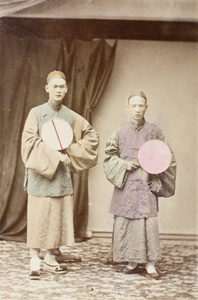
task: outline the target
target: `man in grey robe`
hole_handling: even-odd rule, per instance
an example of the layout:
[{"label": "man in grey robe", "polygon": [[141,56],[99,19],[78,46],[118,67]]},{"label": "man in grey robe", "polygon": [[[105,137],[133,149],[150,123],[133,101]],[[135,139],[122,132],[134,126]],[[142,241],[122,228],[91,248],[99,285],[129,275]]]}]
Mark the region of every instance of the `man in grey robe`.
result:
[{"label": "man in grey robe", "polygon": [[[22,157],[26,170],[26,186],[28,194],[27,237],[27,245],[30,249],[30,279],[40,279],[40,264],[39,253],[42,248],[47,250],[44,260],[44,270],[58,274],[62,274],[66,273],[66,268],[60,265],[55,258],[55,253],[62,246],[74,246],[73,210],[73,189],[71,176],[71,172],[78,172],[92,167],[97,164],[99,137],[97,133],[85,119],[61,103],[67,91],[67,87],[65,74],[59,71],[54,71],[48,74],[47,79],[46,91],[49,95],[48,102],[36,107],[32,108],[27,118],[22,135],[22,142],[21,149]],[[61,120],[65,121],[71,126],[73,133],[73,140],[70,146],[62,151],[56,151],[43,141],[41,136],[41,132],[43,125],[52,120]]]},{"label": "man in grey robe", "polygon": [[144,117],[147,107],[147,98],[143,92],[129,95],[128,104],[128,109],[131,121],[123,125],[114,132],[108,140],[105,153],[104,168],[107,178],[115,187],[110,208],[110,213],[114,214],[114,224],[112,254],[114,262],[128,262],[128,266],[122,271],[126,274],[131,274],[137,272],[138,268],[138,264],[146,264],[147,276],[158,279],[160,274],[156,271],[155,264],[160,258],[160,245],[157,214],[158,216],[158,197],[169,197],[173,195],[175,190],[176,163],[174,155],[171,149],[171,163],[167,170],[160,174],[156,175],[152,175],[143,170],[138,161],[138,152],[141,146],[146,142],[150,140],[158,140],[162,141],[170,147],[161,130],[156,125],[146,122]]}]

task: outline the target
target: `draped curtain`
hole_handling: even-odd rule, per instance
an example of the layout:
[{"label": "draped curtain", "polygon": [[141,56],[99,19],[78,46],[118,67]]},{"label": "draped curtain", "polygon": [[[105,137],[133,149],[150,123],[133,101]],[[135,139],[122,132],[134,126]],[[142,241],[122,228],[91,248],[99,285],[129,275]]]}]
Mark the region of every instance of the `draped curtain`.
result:
[{"label": "draped curtain", "polygon": [[6,16],[11,14],[22,10],[30,7],[34,6],[43,2],[45,2],[48,0],[1,0],[0,5],[0,17]]},{"label": "draped curtain", "polygon": [[[114,61],[116,48],[116,43],[111,47],[105,40],[91,41],[83,41],[76,39],[69,42],[65,38],[50,39],[42,39],[35,36],[17,36],[9,34],[0,36],[0,68],[1,72],[0,89],[1,100],[0,111],[1,115],[0,122],[0,144],[1,148],[0,155],[1,166],[0,169],[0,238],[6,240],[25,241],[26,237],[26,217],[27,197],[26,193],[23,189],[24,167],[21,158],[20,152],[21,136],[24,124],[28,113],[32,107],[42,104],[48,100],[44,87],[46,83],[46,77],[49,72],[53,70],[61,70],[66,73],[68,88],[68,92],[63,103],[86,118],[91,123],[91,112],[97,104],[107,83],[110,76]],[[74,224],[76,237],[83,237],[85,233],[88,219],[88,171],[73,174],[74,194]]]}]

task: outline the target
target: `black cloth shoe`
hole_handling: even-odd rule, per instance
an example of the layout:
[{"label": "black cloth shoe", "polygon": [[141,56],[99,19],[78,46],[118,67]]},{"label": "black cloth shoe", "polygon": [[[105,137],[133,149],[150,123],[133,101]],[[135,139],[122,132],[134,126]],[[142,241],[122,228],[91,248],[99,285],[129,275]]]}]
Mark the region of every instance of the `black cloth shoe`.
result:
[{"label": "black cloth shoe", "polygon": [[58,263],[62,263],[77,262],[81,262],[81,257],[78,255],[62,254],[60,256],[56,256],[55,258]]},{"label": "black cloth shoe", "polygon": [[138,272],[138,266],[136,266],[136,267],[132,269],[127,267],[123,269],[123,274],[137,274]]},{"label": "black cloth shoe", "polygon": [[55,249],[54,254],[56,256],[61,256],[62,253],[61,252],[59,249]]},{"label": "black cloth shoe", "polygon": [[146,277],[150,279],[152,279],[159,280],[160,278],[160,274],[156,272],[152,272],[154,273],[146,273]]},{"label": "black cloth shoe", "polygon": [[38,271],[31,271],[29,276],[30,280],[40,280],[40,272]]}]

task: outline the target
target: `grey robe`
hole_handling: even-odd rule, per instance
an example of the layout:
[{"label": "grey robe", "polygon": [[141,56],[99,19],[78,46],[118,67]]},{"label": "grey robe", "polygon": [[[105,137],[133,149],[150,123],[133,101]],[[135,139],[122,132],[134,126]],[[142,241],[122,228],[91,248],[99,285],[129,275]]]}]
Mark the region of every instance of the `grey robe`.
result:
[{"label": "grey robe", "polygon": [[[23,161],[27,170],[27,179],[28,193],[35,196],[61,196],[68,195],[73,193],[70,171],[76,172],[84,170],[94,166],[97,162],[98,152],[98,135],[88,122],[82,117],[65,106],[63,104],[59,111],[55,111],[46,103],[38,107],[32,109],[29,114],[25,124],[22,136],[22,145],[21,149]],[[47,121],[56,118],[61,118],[69,122],[73,130],[74,137],[73,142],[66,151],[70,157],[71,163],[71,167],[60,165],[60,157],[56,151],[52,149],[42,141],[41,134],[42,125]]]},{"label": "grey robe", "polygon": [[[21,148],[22,158],[26,168],[26,183],[28,194],[28,209],[27,232],[27,246],[30,248],[42,248],[49,249],[72,245],[74,244],[73,213],[73,198],[72,200],[73,189],[71,179],[71,172],[77,172],[92,167],[97,163],[98,151],[98,144],[99,142],[98,135],[88,122],[82,117],[63,105],[59,111],[54,110],[46,103],[31,110],[27,118],[22,135],[22,144]],[[61,118],[69,122],[73,130],[74,139],[70,147],[66,149],[71,161],[71,167],[65,166],[60,162],[60,154],[56,151],[50,148],[42,141],[41,134],[42,123],[54,118]]]}]

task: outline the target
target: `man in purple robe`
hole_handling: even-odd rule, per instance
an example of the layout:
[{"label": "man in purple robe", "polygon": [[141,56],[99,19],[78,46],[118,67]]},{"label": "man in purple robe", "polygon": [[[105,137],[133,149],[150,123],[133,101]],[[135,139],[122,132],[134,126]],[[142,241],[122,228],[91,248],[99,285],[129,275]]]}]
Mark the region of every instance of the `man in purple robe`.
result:
[{"label": "man in purple robe", "polygon": [[[115,187],[110,208],[110,212],[114,215],[113,245],[112,249],[113,261],[118,262],[129,262],[123,273],[128,274],[136,273],[138,270],[138,264],[146,264],[146,275],[152,278],[158,279],[160,274],[156,271],[155,264],[160,258],[160,245],[157,214],[158,216],[158,197],[169,197],[173,195],[175,190],[176,164],[174,155],[168,143],[161,130],[155,125],[145,121],[144,116],[147,109],[147,98],[143,92],[138,92],[129,96],[128,101],[128,109],[131,121],[123,125],[114,132],[108,140],[105,153],[104,168],[107,178]],[[141,146],[147,141],[156,139],[162,141],[167,144],[171,151],[171,162],[169,168],[162,173],[157,175],[147,173],[140,165],[138,159],[138,152]]]}]

